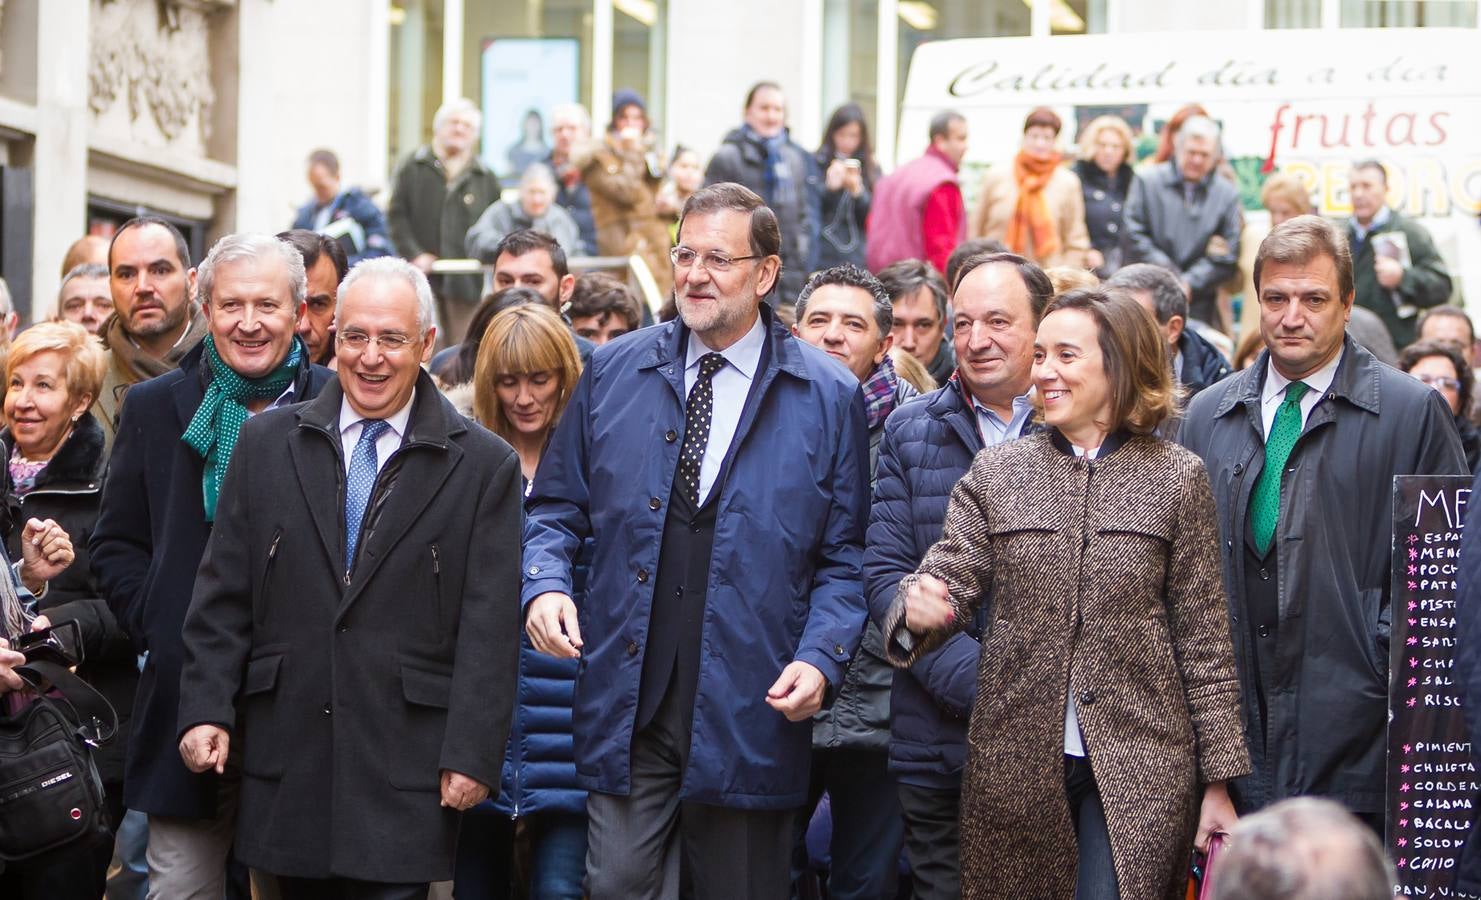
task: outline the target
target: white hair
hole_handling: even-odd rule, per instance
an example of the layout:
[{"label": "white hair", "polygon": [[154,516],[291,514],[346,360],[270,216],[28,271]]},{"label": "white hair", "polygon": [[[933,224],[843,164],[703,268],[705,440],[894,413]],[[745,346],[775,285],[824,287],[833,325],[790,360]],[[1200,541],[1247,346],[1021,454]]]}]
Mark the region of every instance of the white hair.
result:
[{"label": "white hair", "polygon": [[3,278],[0,278],[0,318],[9,316],[14,310],[12,296],[7,283]]},{"label": "white hair", "polygon": [[532,184],[541,183],[548,185],[551,189],[555,189],[557,183],[554,173],[546,164],[536,162],[527,166],[519,181],[519,187],[521,191]]},{"label": "white hair", "polygon": [[413,288],[417,302],[416,318],[420,335],[424,337],[435,322],[435,309],[433,295],[427,276],[405,259],[387,256],[363,260],[351,269],[339,286],[334,323],[338,332],[344,299],[351,288],[360,280],[402,280]]},{"label": "white hair", "polygon": [[1216,156],[1220,153],[1219,142],[1221,132],[1220,127],[1210,117],[1194,115],[1185,120],[1174,137],[1174,151],[1181,153],[1187,138],[1196,137],[1208,139],[1213,141]]},{"label": "white hair", "polygon": [[589,134],[592,126],[591,118],[585,107],[578,103],[564,103],[553,106],[550,111],[550,119],[553,126],[563,121],[574,121],[581,126],[584,131]]},{"label": "white hair", "polygon": [[433,133],[440,131],[447,119],[454,115],[465,114],[472,117],[474,130],[478,131],[481,125],[482,117],[480,109],[470,98],[458,98],[447,102],[438,108],[433,117]]},{"label": "white hair", "polygon": [[280,260],[286,268],[289,278],[291,297],[294,307],[304,304],[307,295],[306,272],[301,254],[293,247],[268,233],[230,233],[217,241],[197,269],[197,300],[204,308],[211,302],[218,266],[267,258]]}]

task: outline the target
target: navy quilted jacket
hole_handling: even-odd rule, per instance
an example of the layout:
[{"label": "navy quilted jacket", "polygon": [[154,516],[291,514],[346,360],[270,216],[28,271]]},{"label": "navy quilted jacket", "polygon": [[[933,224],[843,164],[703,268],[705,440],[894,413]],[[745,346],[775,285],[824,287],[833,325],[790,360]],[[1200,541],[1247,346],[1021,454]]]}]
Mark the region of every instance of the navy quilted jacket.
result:
[{"label": "navy quilted jacket", "polygon": [[[572,706],[578,659],[560,659],[535,651],[527,634],[522,629],[516,708],[505,755],[500,788],[493,808],[506,815],[523,817],[539,812],[585,814],[587,792],[579,786],[575,765],[572,726]],[[573,568],[573,598],[579,603],[583,602],[592,549],[590,539],[584,545]]]},{"label": "navy quilted jacket", "polygon": [[[950,493],[983,445],[973,414],[955,375],[944,386],[902,406],[889,416],[879,450],[877,479],[863,562],[866,595],[874,622],[881,625],[895,597],[898,582],[917,567],[927,551],[940,536]],[[891,698],[890,768],[901,783],[930,788],[957,788],[965,758],[967,720],[976,696],[981,626],[988,606],[984,604],[968,628],[894,677]],[[1036,429],[1027,421],[1022,434]]]}]

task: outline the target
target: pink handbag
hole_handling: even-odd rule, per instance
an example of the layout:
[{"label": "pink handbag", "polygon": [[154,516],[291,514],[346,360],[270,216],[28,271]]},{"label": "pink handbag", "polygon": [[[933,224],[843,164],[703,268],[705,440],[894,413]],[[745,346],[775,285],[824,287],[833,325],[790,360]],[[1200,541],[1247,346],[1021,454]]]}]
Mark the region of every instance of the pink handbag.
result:
[{"label": "pink handbag", "polygon": [[1212,884],[1217,861],[1228,837],[1226,833],[1218,832],[1210,836],[1208,849],[1203,866],[1203,875],[1197,900],[1213,900]]}]

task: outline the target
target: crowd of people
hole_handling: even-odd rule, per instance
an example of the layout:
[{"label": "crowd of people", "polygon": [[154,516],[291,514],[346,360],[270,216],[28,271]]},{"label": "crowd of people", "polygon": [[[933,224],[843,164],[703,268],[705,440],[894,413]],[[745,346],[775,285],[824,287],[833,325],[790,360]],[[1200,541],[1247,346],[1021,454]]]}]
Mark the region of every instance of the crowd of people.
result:
[{"label": "crowd of people", "polygon": [[[322,150],[308,158],[313,197],[282,234],[226,234],[198,261],[170,221],[143,215],[69,253],[54,319],[14,332],[4,363],[4,545],[14,565],[0,587],[6,643],[72,621],[82,637],[77,669],[118,711],[118,736],[95,750],[108,828],[0,869],[0,896],[23,898],[630,898],[1184,898],[1195,850],[1231,835],[1210,889],[1221,900],[1391,896],[1395,871],[1383,852],[1392,477],[1481,473],[1472,327],[1428,234],[1386,204],[1382,164],[1354,161],[1351,221],[1317,217],[1299,180],[1276,174],[1261,193],[1273,226],[1240,270],[1246,227],[1214,118],[1192,106],[1168,122],[1157,156],[1139,166],[1128,124],[1108,115],[1081,127],[1076,160],[1062,158],[1058,115],[1031,110],[1014,160],[988,169],[969,215],[960,174],[968,120],[949,110],[931,119],[925,154],[883,174],[858,106],[837,109],[815,154],[789,140],[783,89],[761,82],[712,159],[657,143],[641,96],[620,90],[602,137],[579,105],[553,110],[550,158],[528,160],[511,198],[477,155],[478,108],[462,100],[437,111],[433,140],[402,162],[385,215]],[[610,273],[572,271],[573,258],[640,255],[668,302],[658,311]],[[31,701],[21,653],[0,647],[0,713],[19,717]],[[437,259],[467,257],[489,267],[487,295],[475,275],[433,271]],[[1259,316],[1241,335],[1230,310],[1248,277]]]}]

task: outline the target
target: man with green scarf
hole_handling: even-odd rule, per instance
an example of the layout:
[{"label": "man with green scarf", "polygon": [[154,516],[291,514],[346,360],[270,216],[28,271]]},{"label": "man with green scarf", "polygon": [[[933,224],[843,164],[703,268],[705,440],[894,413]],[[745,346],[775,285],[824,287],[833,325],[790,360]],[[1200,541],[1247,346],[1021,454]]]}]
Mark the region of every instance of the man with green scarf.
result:
[{"label": "man with green scarf", "polygon": [[163,897],[221,896],[232,838],[239,775],[188,772],[176,751],[183,622],[215,515],[218,491],[245,420],[266,408],[311,400],[333,376],[328,370],[310,364],[295,327],[305,308],[306,278],[301,255],[269,234],[241,234],[222,237],[198,268],[196,280],[207,336],[180,360],[178,369],[132,387],[122,408],[97,526],[89,542],[93,565],[112,609],[147,659],[136,701],[125,778],[124,803],[149,815],[150,889]]}]

